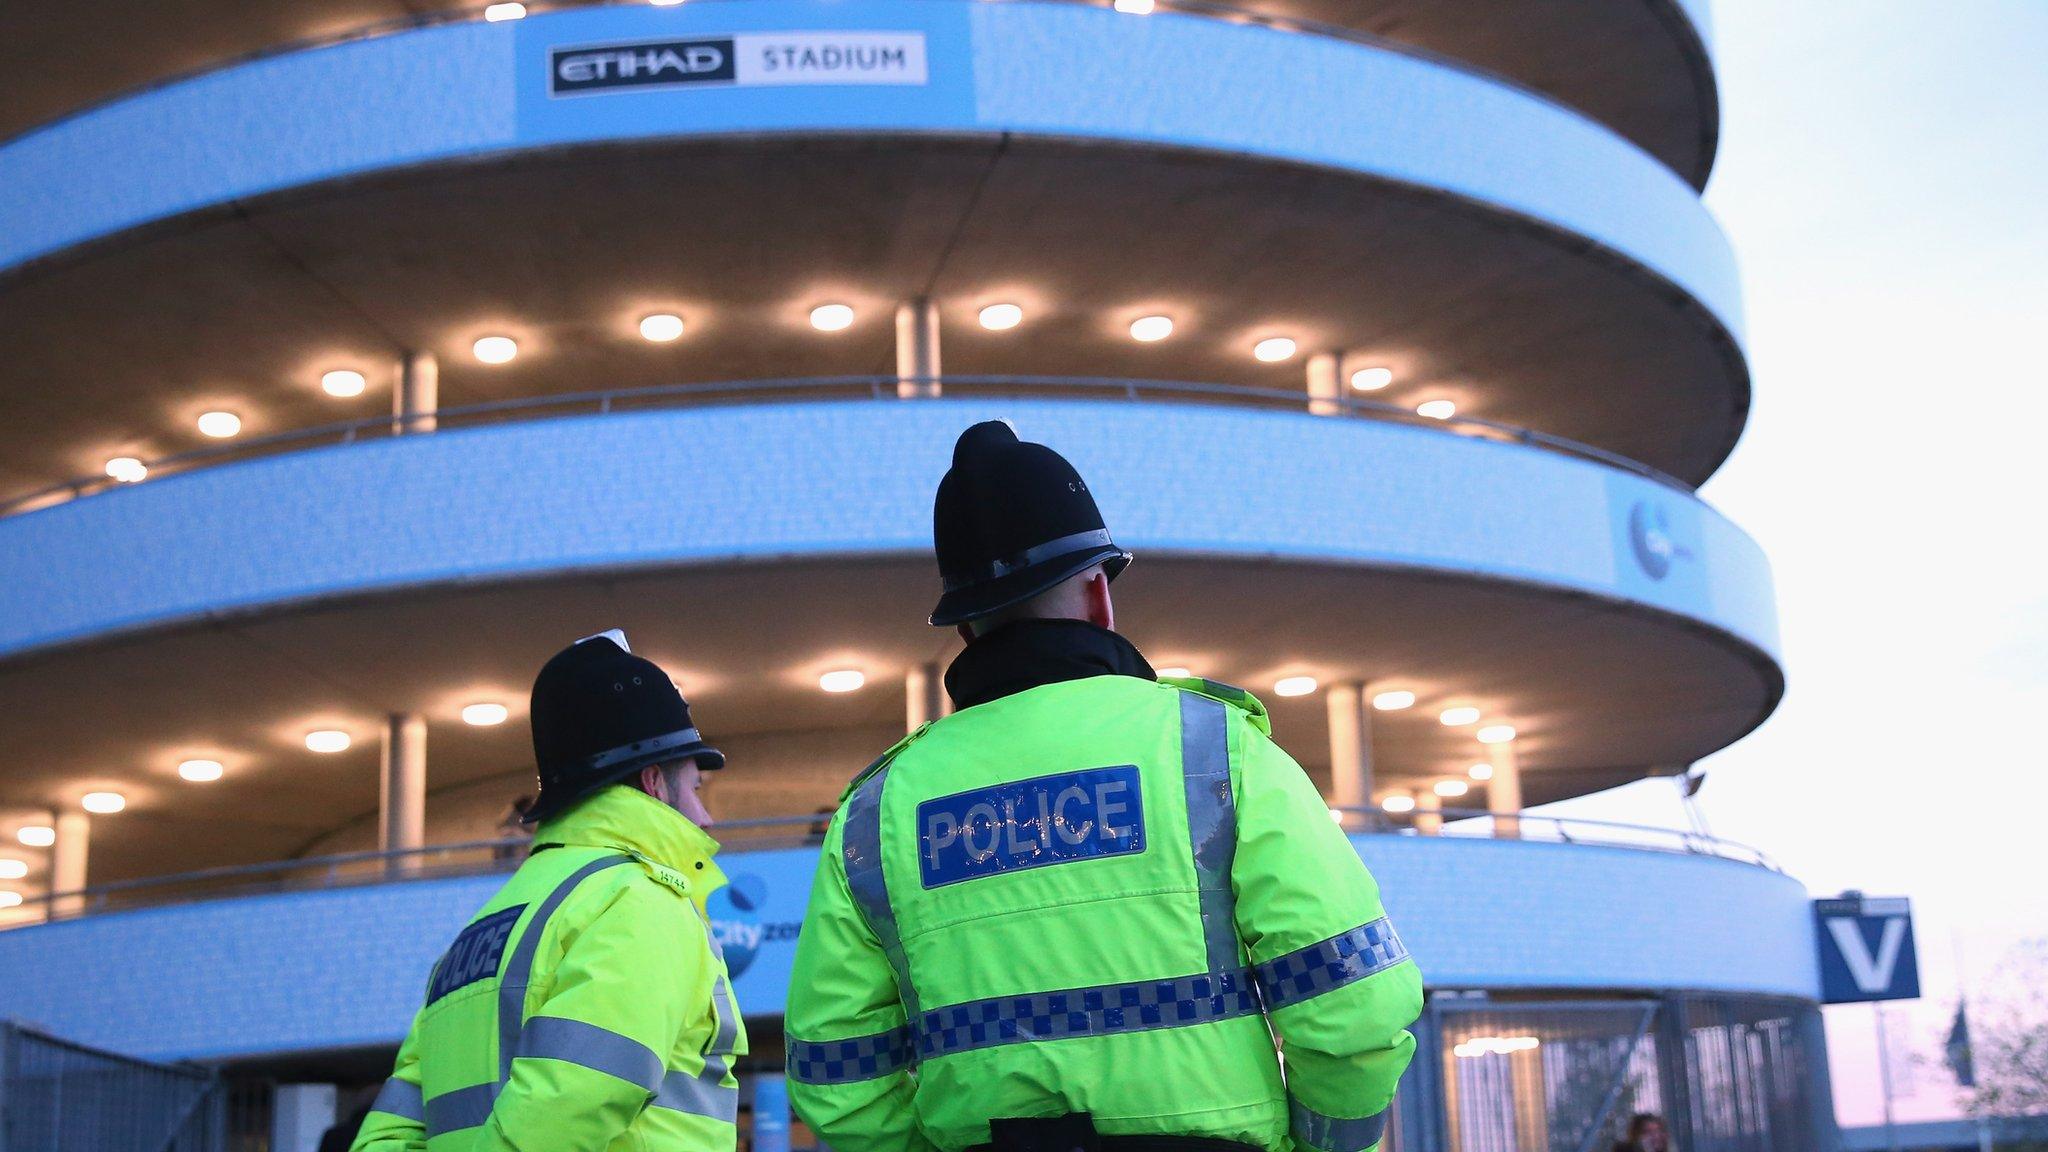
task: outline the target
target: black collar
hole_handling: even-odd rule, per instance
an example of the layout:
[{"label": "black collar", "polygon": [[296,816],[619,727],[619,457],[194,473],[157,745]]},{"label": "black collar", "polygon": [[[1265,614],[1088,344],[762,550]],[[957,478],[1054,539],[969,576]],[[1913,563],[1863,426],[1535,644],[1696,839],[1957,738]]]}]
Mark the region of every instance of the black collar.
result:
[{"label": "black collar", "polygon": [[1125,675],[1155,681],[1155,672],[1135,646],[1121,635],[1084,621],[1071,619],[1035,620],[1015,621],[976,638],[954,661],[945,675],[946,688],[957,708],[968,708],[1047,684],[1105,675]]}]

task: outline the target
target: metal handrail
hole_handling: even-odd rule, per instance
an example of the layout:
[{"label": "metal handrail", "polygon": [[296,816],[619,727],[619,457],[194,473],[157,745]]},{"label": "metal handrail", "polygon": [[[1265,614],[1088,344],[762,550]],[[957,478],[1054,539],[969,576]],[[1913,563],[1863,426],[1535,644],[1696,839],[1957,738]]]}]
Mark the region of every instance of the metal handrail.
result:
[{"label": "metal handrail", "polygon": [[[25,899],[22,908],[41,908],[44,914],[25,923],[75,918],[103,912],[269,892],[311,890],[510,872],[524,856],[531,841],[517,837],[459,842],[402,850],[373,850],[210,868],[165,876],[110,882],[74,891],[52,893]],[[1395,816],[1376,807],[1334,806],[1348,832],[1372,835],[1484,838],[1502,835],[1498,822],[1515,821],[1514,838],[1543,840],[1543,829],[1559,843],[1719,858],[1783,873],[1773,858],[1750,846],[1685,830],[1534,813],[1500,814],[1481,809],[1448,808]],[[729,853],[822,844],[825,813],[720,821],[715,829]],[[1432,832],[1419,831],[1413,822],[1416,815],[1441,817],[1442,827]],[[481,855],[482,859],[431,866],[430,859]],[[1594,837],[1571,836],[1566,826],[1595,830]]]},{"label": "metal handrail", "polygon": [[[1344,826],[1381,834],[1484,838],[1500,837],[1498,824],[1511,821],[1515,826],[1512,838],[1529,840],[1531,826],[1559,843],[1573,846],[1606,847],[1712,857],[1745,863],[1783,874],[1783,869],[1768,853],[1747,844],[1690,830],[1530,812],[1498,813],[1485,809],[1443,807],[1392,813],[1378,807],[1337,805],[1330,810],[1343,817]],[[1416,828],[1417,819],[1439,818],[1442,827],[1428,833]],[[1573,836],[1572,829],[1592,829],[1593,835]]]},{"label": "metal handrail", "polygon": [[[1366,31],[1323,21],[1262,12],[1215,0],[1157,0],[1161,10],[1359,44],[1419,60],[1500,86],[1594,125],[1626,141],[1627,137],[1591,114],[1518,79],[1430,49],[1392,40]],[[273,45],[175,73],[115,93],[0,138],[0,148],[134,97],[248,64],[302,52],[414,30],[481,21],[484,2],[479,0],[472,9],[402,16]],[[638,7],[645,0],[571,0],[549,11],[588,7]],[[1109,7],[1103,0],[1056,0],[1094,7]]]},{"label": "metal handrail", "polygon": [[[826,389],[854,390],[876,400],[916,402],[927,398],[898,396],[899,385],[1012,392],[1036,390],[1112,393],[1133,401],[1164,395],[1215,398],[1306,409],[1311,398],[1296,390],[1190,381],[1128,378],[1015,375],[952,375],[924,378],[871,375],[778,378],[675,384],[524,397],[441,409],[431,414],[372,417],[296,429],[228,444],[202,447],[142,461],[151,474],[168,468],[174,472],[324,443],[346,444],[367,438],[397,435],[408,425],[459,425],[547,410],[589,409],[589,414],[609,415],[624,405],[655,406],[686,403],[737,404],[799,392]],[[1659,470],[1610,451],[1572,439],[1482,417],[1456,415],[1442,419],[1421,416],[1401,405],[1350,396],[1314,399],[1346,416],[1424,427],[1482,439],[1511,442],[1597,463],[1693,495],[1693,487]],[[106,476],[76,477],[0,502],[0,517],[127,485]]]}]

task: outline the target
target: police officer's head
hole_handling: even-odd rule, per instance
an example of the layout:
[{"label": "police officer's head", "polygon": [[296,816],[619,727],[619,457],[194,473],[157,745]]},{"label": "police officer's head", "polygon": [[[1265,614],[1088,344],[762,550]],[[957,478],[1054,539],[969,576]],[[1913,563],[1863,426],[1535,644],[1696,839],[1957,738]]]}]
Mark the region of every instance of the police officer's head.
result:
[{"label": "police officer's head", "polygon": [[1128,564],[1132,555],[1114,543],[1088,486],[1071,464],[1050,447],[1021,440],[1006,421],[989,421],[969,427],[957,440],[951,466],[939,485],[934,505],[934,543],[944,591],[930,618],[933,625],[958,627],[967,639],[1017,618],[1067,618],[1087,620],[1107,629],[1115,625],[1109,585]]},{"label": "police officer's head", "polygon": [[613,785],[635,786],[703,827],[712,822],[698,795],[699,773],[723,767],[724,755],[704,741],[692,722],[687,702],[661,667],[629,652],[623,633],[615,630],[580,640],[551,658],[538,674],[532,691],[530,717],[541,792],[525,818],[530,823],[548,819],[601,789]]}]

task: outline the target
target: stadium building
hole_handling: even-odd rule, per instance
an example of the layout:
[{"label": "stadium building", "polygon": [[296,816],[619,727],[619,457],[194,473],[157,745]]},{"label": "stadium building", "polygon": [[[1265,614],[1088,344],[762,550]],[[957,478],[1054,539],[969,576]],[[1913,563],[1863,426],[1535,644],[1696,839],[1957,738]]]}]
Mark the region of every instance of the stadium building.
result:
[{"label": "stadium building", "polygon": [[1666,1113],[1687,1152],[1833,1146],[1807,893],[1762,856],[1703,836],[1560,821],[1526,809],[1688,767],[1753,730],[1783,694],[1769,567],[1753,541],[1694,495],[1742,434],[1751,395],[1733,253],[1699,198],[1717,147],[1717,101],[1705,0],[1115,0],[662,0],[628,3],[11,3],[0,17],[0,817],[1,1115],[17,1135],[60,1125],[101,1147],[302,1149],[385,1075],[432,961],[517,855],[494,840],[531,780],[524,693],[538,664],[566,641],[614,626],[675,674],[733,764],[711,790],[735,881],[717,907],[753,1036],[740,1127],[753,1148],[807,1147],[782,1105],[779,1014],[822,810],[871,756],[944,706],[938,680],[958,641],[931,627],[930,497],[959,429],[1002,416],[1076,462],[1137,562],[1117,586],[1120,623],[1155,662],[1251,688],[1373,868],[1432,992],[1390,1147],[1516,1151],[1603,1147],[1630,1110]]}]

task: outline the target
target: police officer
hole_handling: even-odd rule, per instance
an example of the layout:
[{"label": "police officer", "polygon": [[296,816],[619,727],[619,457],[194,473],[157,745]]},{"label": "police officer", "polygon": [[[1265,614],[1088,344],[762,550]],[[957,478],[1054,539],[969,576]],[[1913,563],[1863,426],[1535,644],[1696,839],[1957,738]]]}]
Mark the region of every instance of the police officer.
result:
[{"label": "police officer", "polygon": [[660,667],[630,653],[623,634],[615,631],[582,640],[549,660],[535,680],[530,714],[541,791],[526,819],[538,823],[530,857],[455,939],[434,969],[421,1008],[353,1149],[360,1152],[476,1152],[600,1152],[607,1149],[733,1150],[739,1087],[730,1067],[747,1046],[722,954],[708,927],[704,900],[725,882],[712,858],[718,846],[705,830],[712,822],[697,794],[700,772],[722,768],[725,758],[693,726],[686,701]]},{"label": "police officer", "polygon": [[944,589],[930,622],[958,626],[968,643],[945,677],[958,711],[907,736],[854,780],[828,833],[796,959],[787,1014],[787,1063],[795,1109],[836,1152],[907,1149],[1364,1150],[1379,1143],[1397,1081],[1411,1058],[1421,979],[1383,911],[1376,886],[1303,771],[1271,741],[1265,708],[1245,691],[1202,679],[1161,679],[1115,627],[1110,584],[1132,558],[1114,543],[1084,481],[1063,457],[993,421],[966,430],[935,498],[935,546]]}]

